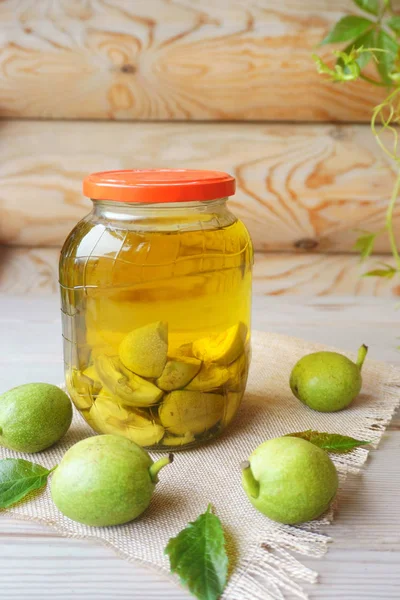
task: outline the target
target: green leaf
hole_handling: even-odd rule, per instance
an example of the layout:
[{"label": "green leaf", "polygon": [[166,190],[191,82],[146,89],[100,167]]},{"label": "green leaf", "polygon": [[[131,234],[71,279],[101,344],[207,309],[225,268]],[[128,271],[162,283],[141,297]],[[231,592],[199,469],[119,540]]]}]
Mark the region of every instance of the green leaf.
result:
[{"label": "green leaf", "polygon": [[392,279],[397,272],[397,269],[389,265],[385,265],[385,268],[381,269],[375,269],[367,272],[363,274],[363,277],[381,277],[389,279]]},{"label": "green leaf", "polygon": [[387,26],[395,32],[395,33],[400,34],[400,16],[393,16],[387,21],[386,22]]},{"label": "green leaf", "polygon": [[354,3],[362,9],[367,12],[374,15],[378,15],[379,13],[379,0],[353,0]]},{"label": "green leaf", "polygon": [[[374,48],[375,39],[373,31],[369,31],[354,40],[345,48],[343,52],[349,55],[355,51],[356,55],[355,57],[355,61],[362,70],[367,64],[368,64],[372,57],[372,53],[368,51],[368,48]],[[346,66],[344,65],[343,61],[340,57],[336,63],[340,65],[346,70]]]},{"label": "green leaf", "polygon": [[346,16],[339,20],[330,32],[321,43],[321,45],[346,41],[354,39],[367,31],[370,27],[374,25],[372,21],[364,17],[352,16]]},{"label": "green leaf", "polygon": [[359,252],[362,260],[364,260],[370,256],[373,250],[375,241],[377,234],[371,233],[365,233],[358,237],[353,248],[355,250]]},{"label": "green leaf", "polygon": [[319,57],[313,53],[312,57],[315,61],[318,73],[321,74],[328,75],[333,82],[343,82],[358,79],[360,72],[360,68],[354,61],[351,67],[345,69],[341,66],[337,64],[332,68]]},{"label": "green leaf", "polygon": [[357,61],[358,53],[354,48],[348,55],[345,51],[334,51],[333,53],[337,58],[337,62],[335,66],[335,70],[340,76],[342,81],[356,80],[360,76],[361,70],[359,65]]},{"label": "green leaf", "polygon": [[47,479],[52,470],[49,470],[37,464],[21,459],[5,459],[0,461],[0,508],[6,508],[14,504],[31,492],[40,488],[46,485]]},{"label": "green leaf", "polygon": [[296,437],[304,439],[321,448],[329,452],[344,453],[348,452],[357,447],[369,444],[371,442],[358,440],[351,437],[339,434],[333,434],[324,432],[320,432],[311,430],[288,434],[286,435],[290,437]]},{"label": "green leaf", "polygon": [[195,521],[188,524],[175,538],[171,538],[166,546],[165,553],[169,556],[171,572],[177,573],[182,583],[200,600],[217,600],[223,592],[227,581],[228,559],[226,554],[224,533],[219,518],[212,513],[210,504],[207,511],[199,516]]},{"label": "green leaf", "polygon": [[386,51],[376,53],[378,70],[381,76],[382,81],[388,85],[392,85],[393,81],[390,76],[394,68],[394,64],[398,54],[399,46],[395,40],[383,30],[380,30],[376,37],[376,47]]}]

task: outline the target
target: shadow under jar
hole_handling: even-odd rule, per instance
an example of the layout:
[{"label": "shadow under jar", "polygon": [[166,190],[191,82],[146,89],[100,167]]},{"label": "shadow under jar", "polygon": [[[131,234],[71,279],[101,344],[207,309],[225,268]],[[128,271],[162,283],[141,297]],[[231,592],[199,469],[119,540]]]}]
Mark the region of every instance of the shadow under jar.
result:
[{"label": "shadow under jar", "polygon": [[246,386],[250,356],[251,275],[253,260],[251,239],[244,225],[226,207],[227,198],[235,193],[235,179],[226,173],[192,170],[135,170],[95,173],[84,180],[84,194],[93,200],[93,211],[76,225],[63,246],[60,262],[60,280],[62,303],[65,373],[68,391],[76,407],[96,432],[123,435],[140,445],[155,450],[184,449],[213,438],[229,425],[237,412]]}]

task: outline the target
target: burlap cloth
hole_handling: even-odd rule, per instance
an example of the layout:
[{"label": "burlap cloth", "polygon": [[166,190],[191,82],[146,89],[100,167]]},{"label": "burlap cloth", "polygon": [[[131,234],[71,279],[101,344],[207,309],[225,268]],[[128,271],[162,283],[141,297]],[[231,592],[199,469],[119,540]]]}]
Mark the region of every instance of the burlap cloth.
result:
[{"label": "burlap cloth", "polygon": [[[373,441],[373,446],[377,445],[399,401],[400,371],[388,365],[367,360],[363,369],[363,391],[351,407],[339,413],[325,414],[311,411],[292,396],[288,383],[290,371],[295,362],[304,354],[323,348],[304,341],[280,335],[255,332],[253,336],[253,358],[246,395],[238,416],[227,432],[217,440],[200,448],[176,454],[174,463],[163,470],[150,507],[138,520],[123,526],[104,528],[93,528],[78,524],[61,515],[52,503],[49,488],[7,511],[15,517],[43,522],[67,537],[91,538],[110,546],[121,556],[132,561],[138,561],[162,572],[176,582],[168,573],[168,560],[163,553],[168,540],[212,504],[225,529],[231,568],[229,583],[223,595],[224,600],[258,600],[281,599],[291,595],[300,598],[308,598],[301,585],[301,581],[314,582],[317,576],[292,555],[292,551],[309,556],[321,556],[326,550],[329,537],[319,531],[331,520],[332,511],[321,519],[299,527],[279,525],[256,512],[247,499],[241,487],[240,463],[263,441],[286,433],[310,429],[339,433]],[[48,467],[57,464],[70,446],[93,433],[79,415],[75,414],[70,431],[56,447],[34,456],[32,460]],[[341,475],[341,487],[348,471],[357,472],[367,459],[368,450],[361,448],[344,455],[331,455]],[[16,457],[21,455],[1,448],[1,457]]]}]

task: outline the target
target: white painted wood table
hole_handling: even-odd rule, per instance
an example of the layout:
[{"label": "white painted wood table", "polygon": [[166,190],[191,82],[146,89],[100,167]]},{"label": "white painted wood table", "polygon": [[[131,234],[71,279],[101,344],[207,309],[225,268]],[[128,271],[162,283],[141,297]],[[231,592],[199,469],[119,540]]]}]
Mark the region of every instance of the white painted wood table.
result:
[{"label": "white painted wood table", "polygon": [[[327,555],[321,559],[302,559],[305,564],[320,572],[320,583],[307,587],[311,598],[321,600],[387,600],[400,599],[400,420],[395,418],[377,451],[373,452],[362,475],[349,478],[335,522],[327,530],[334,540]],[[2,600],[71,600],[109,599],[122,600],[190,600],[188,594],[153,572],[120,559],[109,549],[88,541],[64,539],[46,527],[33,523],[14,520],[0,513],[0,596]],[[395,348],[398,342],[400,316],[390,299],[344,297],[295,298],[258,296],[254,300],[254,327],[293,335],[352,350],[364,342],[370,346],[370,357],[400,364],[400,357]],[[56,383],[62,380],[62,360],[58,296],[17,296],[1,295],[0,303],[0,392],[21,383],[40,380]]]}]

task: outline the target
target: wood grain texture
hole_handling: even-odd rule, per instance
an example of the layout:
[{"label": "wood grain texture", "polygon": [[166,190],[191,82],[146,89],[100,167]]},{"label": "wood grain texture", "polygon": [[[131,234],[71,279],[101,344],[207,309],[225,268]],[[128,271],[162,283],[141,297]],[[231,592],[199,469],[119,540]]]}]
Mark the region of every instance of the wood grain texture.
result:
[{"label": "wood grain texture", "polygon": [[[13,117],[116,119],[207,120],[368,120],[372,108],[386,93],[361,81],[343,86],[333,84],[316,73],[311,54],[333,24],[344,14],[359,12],[350,0],[282,0],[276,3],[265,0],[234,1],[218,0],[151,0],[135,2],[131,0],[3,0],[0,4],[0,71],[2,75],[0,114]],[[332,47],[321,49],[321,57],[331,58]]]},{"label": "wood grain texture", "polygon": [[16,293],[43,294],[56,293],[58,290],[58,263],[60,250],[52,248],[24,248],[22,249],[0,246],[0,291],[7,293]]},{"label": "wood grain texture", "polygon": [[[368,463],[360,476],[350,476],[347,480],[339,510],[333,523],[324,531],[334,539],[327,555],[322,559],[299,557],[302,562],[320,573],[319,584],[306,587],[311,600],[397,600],[400,583],[400,530],[398,517],[400,432],[395,430],[385,435],[378,450],[371,453]],[[175,587],[160,576],[136,564],[120,560],[112,550],[88,541],[60,538],[51,530],[37,523],[17,521],[0,514],[0,584],[4,600],[71,600],[110,600],[190,600],[188,593]],[[261,330],[279,332],[352,350],[367,333],[371,358],[389,361],[400,366],[400,354],[395,350],[398,325],[398,315],[391,299],[365,297],[320,298],[270,298],[254,296],[253,326]],[[58,296],[13,296],[0,294],[0,393],[15,385],[33,380],[57,383],[62,379],[62,351]]]},{"label": "wood grain texture", "polygon": [[[381,259],[391,263],[387,256],[375,257],[365,265],[361,265],[358,257],[346,255],[304,255],[284,253],[256,253],[254,269],[253,290],[256,295],[275,296],[339,296],[348,295],[357,296],[400,297],[400,285],[398,279],[390,280],[379,278],[361,277],[363,273]],[[16,248],[2,246],[0,250],[0,292],[8,294],[24,294],[47,295],[51,293],[58,293],[58,270],[59,248]]]},{"label": "wood grain texture", "polygon": [[[0,241],[6,244],[40,246],[51,245],[60,246],[76,222],[90,211],[91,203],[82,196],[81,181],[89,172],[124,168],[181,167],[215,169],[231,172],[237,179],[237,193],[230,203],[232,210],[247,224],[257,251],[301,251],[303,247],[323,252],[350,252],[358,235],[356,229],[379,230],[384,226],[386,208],[395,177],[395,167],[380,150],[366,125],[218,124],[81,122],[0,121]],[[389,252],[388,236],[382,235],[377,240],[376,253]],[[400,234],[400,208],[396,213],[396,230]]]},{"label": "wood grain texture", "polygon": [[400,282],[396,278],[392,280],[376,277],[362,277],[365,273],[381,261],[393,265],[392,259],[385,256],[376,256],[365,264],[360,264],[359,257],[347,255],[325,255],[321,254],[305,255],[280,253],[257,253],[255,263],[253,285],[256,294],[279,296],[287,295],[310,296],[341,296],[346,295],[387,297],[400,295]]}]

